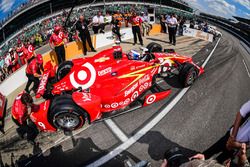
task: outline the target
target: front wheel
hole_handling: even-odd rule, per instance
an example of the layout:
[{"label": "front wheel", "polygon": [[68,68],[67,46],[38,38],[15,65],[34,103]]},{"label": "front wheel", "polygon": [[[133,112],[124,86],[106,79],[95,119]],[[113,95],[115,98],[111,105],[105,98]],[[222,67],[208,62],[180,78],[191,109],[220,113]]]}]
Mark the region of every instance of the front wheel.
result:
[{"label": "front wheel", "polygon": [[189,63],[185,63],[179,75],[179,77],[180,83],[181,83],[183,87],[187,87],[192,85],[195,81],[197,77],[197,71],[195,70],[195,66]]},{"label": "front wheel", "polygon": [[67,75],[70,71],[73,66],[73,63],[70,61],[66,61],[62,63],[61,63],[58,68],[56,76],[57,77],[57,81],[59,81]]},{"label": "front wheel", "polygon": [[49,121],[58,129],[61,129],[65,131],[72,131],[81,127],[88,121],[88,117],[87,113],[83,109],[76,105],[72,99],[71,95],[66,94],[66,95],[59,96],[55,98],[52,102],[50,109],[49,117]]}]

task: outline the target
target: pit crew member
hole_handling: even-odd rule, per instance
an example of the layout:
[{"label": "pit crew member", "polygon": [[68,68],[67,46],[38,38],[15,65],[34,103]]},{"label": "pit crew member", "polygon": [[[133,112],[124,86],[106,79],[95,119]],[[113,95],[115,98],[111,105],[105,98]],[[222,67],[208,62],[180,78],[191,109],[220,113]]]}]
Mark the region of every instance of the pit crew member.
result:
[{"label": "pit crew member", "polygon": [[60,64],[65,61],[65,49],[64,45],[67,41],[65,34],[63,33],[60,26],[56,25],[54,28],[54,32],[51,36],[49,42],[50,46],[52,50],[55,50],[57,56],[58,64]]},{"label": "pit crew member", "polygon": [[31,110],[34,110],[37,106],[33,104],[33,100],[31,96],[27,93],[23,91],[17,96],[12,107],[12,112],[11,110],[12,118],[13,122],[19,127],[16,129],[18,134],[21,138],[24,138],[24,135],[27,134],[27,139],[31,144],[35,144],[35,139],[38,134],[38,131],[36,127],[33,122],[29,119],[29,114],[28,109],[30,106]]},{"label": "pit crew member", "polygon": [[[30,57],[28,57],[28,64],[26,68],[26,75],[28,79],[27,86],[26,84],[25,90],[27,93],[31,93],[30,92],[29,88],[32,83],[33,83],[33,85],[32,89],[35,93],[36,92],[39,85],[39,77],[41,77],[41,70],[42,72],[41,65],[41,59],[40,61],[35,57],[33,55]],[[38,57],[40,57],[39,55]]]},{"label": "pit crew member", "polygon": [[141,34],[141,29],[142,19],[135,13],[137,12],[133,12],[132,15],[130,22],[132,25],[132,30],[134,38],[134,42],[133,44],[134,46],[137,42],[137,36],[138,36],[140,43],[141,46],[143,46],[143,42]]}]

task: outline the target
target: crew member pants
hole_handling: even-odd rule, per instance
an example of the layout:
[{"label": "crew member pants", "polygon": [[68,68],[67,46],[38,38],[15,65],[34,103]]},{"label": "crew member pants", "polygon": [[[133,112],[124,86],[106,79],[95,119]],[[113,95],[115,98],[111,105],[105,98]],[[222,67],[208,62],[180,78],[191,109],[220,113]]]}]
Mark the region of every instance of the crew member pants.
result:
[{"label": "crew member pants", "polygon": [[59,45],[61,46],[56,46],[55,48],[56,56],[57,54],[58,65],[59,65],[63,62],[65,61],[65,50],[64,45]]},{"label": "crew member pants", "polygon": [[121,36],[120,31],[120,27],[114,27],[113,26],[112,31],[118,38],[121,43]]},{"label": "crew member pants", "polygon": [[86,42],[88,42],[88,44],[92,51],[93,49],[94,51],[94,48],[92,44],[91,37],[89,32],[87,32],[83,34],[80,34],[80,38],[82,42],[83,46],[83,51],[85,56],[87,52],[87,47]]},{"label": "crew member pants", "polygon": [[139,39],[141,45],[143,45],[143,39],[142,41],[141,31],[139,26],[132,26],[132,29],[134,40],[135,45],[137,42],[137,35]]},{"label": "crew member pants", "polygon": [[[35,124],[30,120],[24,121],[23,124],[20,124],[16,119],[12,117],[13,122],[19,127],[16,130],[18,134],[22,139],[26,133],[27,135],[27,140],[30,141],[34,141],[37,136],[39,132],[38,129],[37,129]],[[26,122],[28,121],[29,123]]]},{"label": "crew member pants", "polygon": [[31,90],[34,90],[32,91],[36,92],[39,85],[39,79],[32,74],[26,74],[26,75],[28,79],[28,81],[26,85],[25,91],[28,93],[30,93],[30,92],[29,88],[32,83],[33,83],[33,86]]},{"label": "crew member pants", "polygon": [[172,43],[173,41],[173,44],[176,44],[176,27],[170,27],[168,28],[169,32],[169,42]]}]

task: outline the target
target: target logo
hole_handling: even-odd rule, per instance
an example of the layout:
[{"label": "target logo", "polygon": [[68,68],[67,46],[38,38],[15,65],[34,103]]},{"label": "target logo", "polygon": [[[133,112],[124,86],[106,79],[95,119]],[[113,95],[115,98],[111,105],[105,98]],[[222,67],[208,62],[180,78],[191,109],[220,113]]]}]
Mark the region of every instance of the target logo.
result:
[{"label": "target logo", "polygon": [[156,95],[150,95],[146,100],[146,104],[151,104],[155,101],[156,97]]},{"label": "target logo", "polygon": [[124,101],[124,105],[128,104],[130,101],[130,99],[128,98]]},{"label": "target logo", "polygon": [[131,97],[131,101],[133,101],[137,98],[139,94],[138,95],[138,91],[135,91]]},{"label": "target logo", "polygon": [[112,103],[111,106],[113,108],[117,108],[118,107],[118,103]]},{"label": "target logo", "polygon": [[105,105],[104,107],[106,108],[110,108],[110,105]]},{"label": "target logo", "polygon": [[32,46],[30,44],[28,47],[28,52],[33,53],[33,49],[34,50]]},{"label": "target logo", "polygon": [[60,32],[58,36],[60,39],[63,39],[63,32]]},{"label": "target logo", "polygon": [[94,67],[89,63],[85,63],[80,69],[75,71],[71,74],[70,75],[70,81],[73,87],[77,88],[81,87],[82,89],[86,89],[93,85],[96,79],[96,72]]},{"label": "target logo", "polygon": [[125,104],[123,102],[119,102],[119,105],[123,106],[121,105]]}]

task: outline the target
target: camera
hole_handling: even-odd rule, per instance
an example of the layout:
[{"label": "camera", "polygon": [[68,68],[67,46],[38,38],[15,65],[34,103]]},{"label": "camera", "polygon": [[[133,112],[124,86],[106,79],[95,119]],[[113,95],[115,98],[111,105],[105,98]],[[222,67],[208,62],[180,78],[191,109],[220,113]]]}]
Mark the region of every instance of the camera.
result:
[{"label": "camera", "polygon": [[164,156],[165,158],[168,162],[168,167],[178,167],[183,164],[189,161],[189,160],[182,152],[178,147],[173,147],[175,148],[172,148],[166,151]]}]

